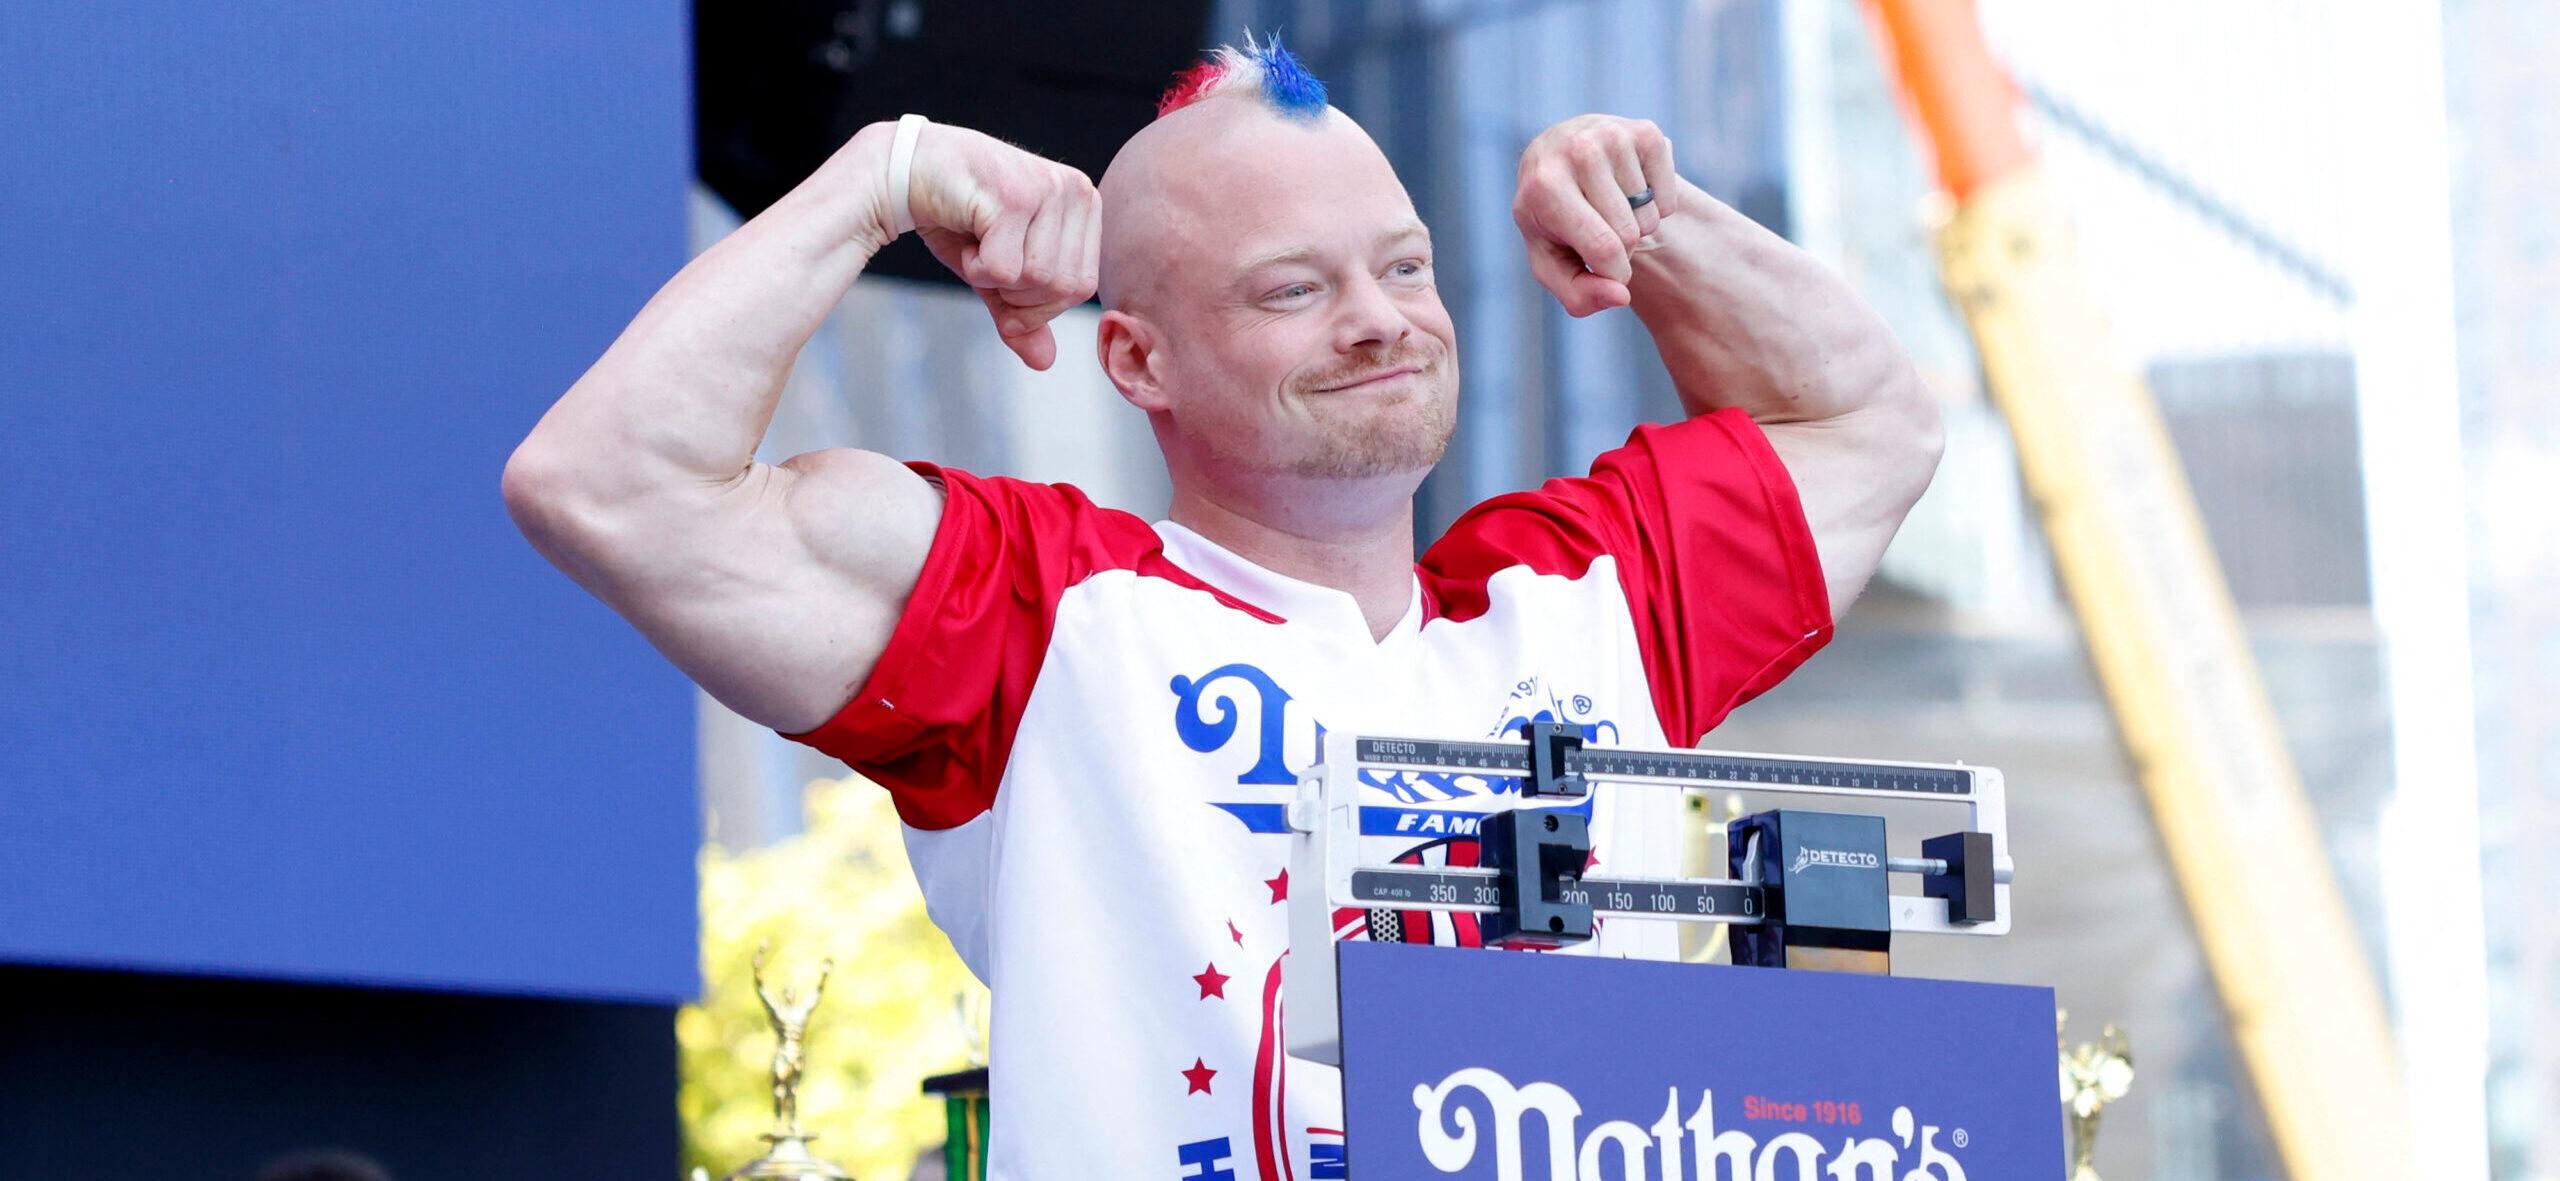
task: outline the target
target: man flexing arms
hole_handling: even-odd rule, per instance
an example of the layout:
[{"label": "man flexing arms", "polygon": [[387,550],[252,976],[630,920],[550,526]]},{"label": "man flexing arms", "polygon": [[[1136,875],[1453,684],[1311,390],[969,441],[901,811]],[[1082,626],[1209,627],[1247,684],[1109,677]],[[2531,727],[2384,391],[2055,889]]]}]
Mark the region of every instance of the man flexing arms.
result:
[{"label": "man flexing arms", "polygon": [[[1630,306],[1651,331],[1689,418],[1640,430],[1581,477],[1487,501],[1416,558],[1412,495],[1449,440],[1458,388],[1456,334],[1434,286],[1431,238],[1381,151],[1283,51],[1249,45],[1189,74],[1100,183],[967,129],[928,124],[912,138],[904,192],[891,188],[897,129],[865,128],[798,188],[683,269],[535,428],[506,469],[506,499],[530,540],[732,710],[843,759],[893,793],[932,915],[995,994],[992,1176],[1175,1176],[1204,1164],[1268,1180],[1342,1175],[1338,1089],[1327,1072],[1278,1051],[1287,849],[1278,811],[1319,730],[1487,737],[1540,718],[1573,722],[1604,742],[1686,746],[1820,647],[1930,477],[1939,452],[1935,406],[1887,329],[1835,276],[1676,175],[1667,138],[1646,121],[1589,115],[1547,129],[1524,153],[1514,208],[1534,276],[1576,316]],[[1156,433],[1175,489],[1168,521],[1151,524],[1075,492],[836,448],[769,466],[753,461],[795,355],[899,226],[902,207],[939,258],[979,292],[1008,346],[1036,369],[1056,361],[1049,320],[1100,290],[1099,364]],[[1370,858],[1472,865],[1476,819],[1517,799],[1503,780],[1396,778],[1365,793]],[[1677,827],[1649,802],[1600,793],[1589,803],[1596,858],[1621,873],[1676,872]],[[1475,943],[1470,916],[1345,912],[1341,937]],[[1665,956],[1671,936],[1618,924],[1581,951]]]}]

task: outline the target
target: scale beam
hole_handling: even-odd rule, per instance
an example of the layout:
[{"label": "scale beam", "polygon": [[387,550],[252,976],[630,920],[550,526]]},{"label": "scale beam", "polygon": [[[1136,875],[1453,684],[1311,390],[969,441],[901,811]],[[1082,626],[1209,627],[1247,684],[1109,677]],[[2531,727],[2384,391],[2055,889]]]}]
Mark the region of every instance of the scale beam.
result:
[{"label": "scale beam", "polygon": [[[1764,892],[1758,887],[1734,882],[1630,878],[1584,878],[1556,892],[1548,901],[1587,906],[1599,915],[1720,923],[1757,923],[1765,913]],[[1362,906],[1484,914],[1498,913],[1508,901],[1511,887],[1497,871],[1485,869],[1363,868],[1352,873],[1351,902]]]},{"label": "scale beam", "polygon": [[[1758,945],[1816,948],[1841,912],[1833,903],[1844,887],[1856,903],[1844,937],[1877,944],[1893,933],[2005,935],[2010,922],[2004,782],[1996,769],[1975,766],[1592,745],[1573,727],[1539,722],[1515,742],[1327,734],[1320,763],[1303,774],[1286,818],[1292,833],[1291,879],[1317,888],[1294,891],[1289,901],[1291,955],[1283,962],[1292,1055],[1336,1063],[1339,1053],[1333,915],[1340,909],[1436,911],[1480,915],[1487,945],[1563,947],[1592,936],[1591,919],[1727,923]],[[1925,841],[1920,857],[1887,857],[1881,817],[1844,829],[1824,824],[1825,813],[1772,812],[1767,863],[1755,853],[1732,863],[1732,879],[1583,878],[1591,843],[1580,812],[1545,806],[1582,799],[1599,783],[1615,789],[1696,788],[1941,805],[1965,810],[1963,828]],[[1485,798],[1513,795],[1518,806],[1486,811],[1479,834],[1480,867],[1427,867],[1363,862],[1362,801],[1378,793],[1362,779],[1397,772],[1518,781],[1494,786]],[[1884,881],[1895,873],[1921,876],[1923,894],[1889,894]],[[1856,831],[1854,843],[1794,835]]]},{"label": "scale beam", "polygon": [[[1981,768],[1716,752],[1582,746],[1564,755],[1564,770],[1592,781],[1670,784],[1687,787],[1807,791],[1821,794],[1962,797],[1976,792]],[[1521,743],[1359,738],[1355,756],[1363,767],[1374,770],[1449,771],[1513,778],[1529,775],[1530,751]]]}]

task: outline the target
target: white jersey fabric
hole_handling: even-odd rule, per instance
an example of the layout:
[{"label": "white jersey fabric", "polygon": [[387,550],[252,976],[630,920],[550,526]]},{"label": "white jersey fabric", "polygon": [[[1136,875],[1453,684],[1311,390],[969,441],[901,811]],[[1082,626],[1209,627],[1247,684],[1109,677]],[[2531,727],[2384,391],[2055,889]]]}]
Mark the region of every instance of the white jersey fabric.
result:
[{"label": "white jersey fabric", "polygon": [[[1467,514],[1417,562],[1409,608],[1394,630],[1376,642],[1351,596],[1266,571],[1183,527],[1096,507],[1075,490],[914,465],[944,486],[947,507],[918,584],[873,675],[834,720],[796,739],[840,758],[893,793],[930,913],[993,994],[989,1176],[1008,1180],[1114,1178],[1292,1181],[1346,1177],[1338,1075],[1280,1050],[1288,847],[1280,814],[1326,729],[1434,737],[1496,737],[1545,719],[1577,724],[1593,742],[1691,746],[1735,705],[1773,684],[1828,640],[1831,620],[1814,547],[1788,475],[1748,418],[1726,410],[1670,427],[1644,427],[1582,477],[1491,500]],[[1516,780],[1401,774],[1373,779],[1362,793],[1367,860],[1472,865],[1479,817],[1516,803]],[[1601,789],[1589,803],[1596,866],[1628,875],[1677,873],[1676,799]],[[1339,937],[1479,944],[1473,916],[1347,909],[1336,914]],[[1677,948],[1669,923],[1606,924],[1579,953],[1670,958]]]}]

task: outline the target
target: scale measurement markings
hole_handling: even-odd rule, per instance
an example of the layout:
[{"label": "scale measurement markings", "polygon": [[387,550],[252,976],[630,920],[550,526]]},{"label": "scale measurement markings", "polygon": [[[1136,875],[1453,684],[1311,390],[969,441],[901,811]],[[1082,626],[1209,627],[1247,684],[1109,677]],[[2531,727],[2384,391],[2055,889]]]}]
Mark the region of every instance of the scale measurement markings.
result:
[{"label": "scale measurement markings", "polygon": [[[1566,755],[1566,771],[1600,779],[1648,778],[1775,788],[1802,787],[1935,795],[1969,795],[1974,788],[1972,772],[1954,768],[1892,765],[1785,758],[1762,758],[1703,753],[1622,751],[1588,746]],[[1357,742],[1356,757],[1362,762],[1523,775],[1529,770],[1526,744],[1518,743],[1362,738]]]},{"label": "scale measurement markings", "polygon": [[[1762,915],[1762,889],[1737,883],[1588,878],[1574,881],[1557,901],[1592,906],[1597,913],[1713,921],[1755,921]],[[1501,881],[1490,870],[1455,871],[1399,868],[1355,870],[1350,888],[1354,900],[1364,904],[1481,912],[1498,911],[1503,898]]]}]

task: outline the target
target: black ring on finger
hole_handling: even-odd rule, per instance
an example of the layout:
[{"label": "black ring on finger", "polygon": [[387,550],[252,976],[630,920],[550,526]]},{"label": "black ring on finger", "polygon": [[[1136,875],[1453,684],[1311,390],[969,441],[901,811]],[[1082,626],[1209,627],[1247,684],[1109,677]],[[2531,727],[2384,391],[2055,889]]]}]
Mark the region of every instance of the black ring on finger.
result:
[{"label": "black ring on finger", "polygon": [[1655,198],[1654,191],[1649,187],[1632,194],[1628,198],[1631,209],[1639,209],[1653,202]]}]

